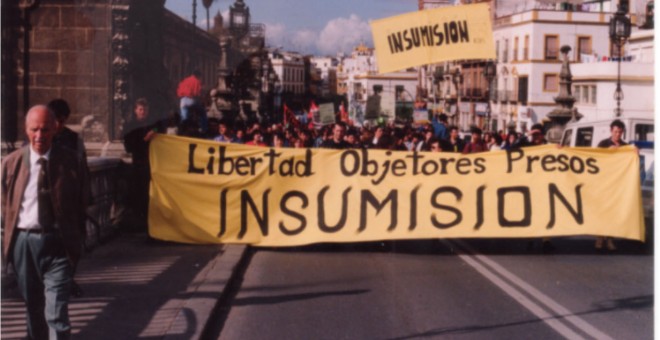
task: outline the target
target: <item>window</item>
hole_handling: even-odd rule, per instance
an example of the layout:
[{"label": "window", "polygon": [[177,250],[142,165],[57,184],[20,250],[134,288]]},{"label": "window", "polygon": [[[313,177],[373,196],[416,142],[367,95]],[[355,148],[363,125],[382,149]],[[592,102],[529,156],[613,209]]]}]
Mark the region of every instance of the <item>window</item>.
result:
[{"label": "window", "polygon": [[592,85],[591,88],[591,94],[590,99],[591,97],[591,102],[592,104],[596,104],[597,100],[597,87],[594,85]]},{"label": "window", "polygon": [[518,59],[519,40],[519,38],[517,37],[515,37],[514,42],[513,52],[512,61],[517,61]]},{"label": "window", "polygon": [[582,104],[596,104],[597,98],[597,89],[596,85],[576,85],[574,88],[574,92],[573,94],[576,99],[576,102]]},{"label": "window", "polygon": [[526,35],[524,41],[523,59],[524,60],[529,60],[529,35]]},{"label": "window", "polygon": [[558,60],[559,58],[559,37],[556,35],[549,35],[545,36],[545,59],[548,60]]},{"label": "window", "polygon": [[650,141],[650,142],[654,141],[654,126],[650,124],[637,124],[635,125],[634,134],[634,140],[637,141]]},{"label": "window", "polygon": [[558,92],[559,78],[557,74],[544,74],[544,76],[543,91],[548,92]]},{"label": "window", "polygon": [[582,62],[582,56],[585,55],[591,55],[592,53],[592,48],[591,37],[578,37],[577,46],[577,56],[576,60],[580,62]]},{"label": "window", "polygon": [[593,131],[593,127],[587,127],[583,128],[579,128],[577,131],[576,138],[576,146],[585,146],[589,147],[592,146]]},{"label": "window", "polygon": [[500,44],[499,40],[497,41],[496,42],[496,58],[499,58],[500,50]]},{"label": "window", "polygon": [[583,103],[588,103],[590,102],[589,97],[588,85],[583,87],[582,96],[580,100]]},{"label": "window", "polygon": [[528,95],[528,77],[524,76],[526,77],[519,77],[518,80],[518,99],[521,105],[527,105]]},{"label": "window", "polygon": [[506,63],[507,61],[508,63],[508,48],[509,40],[507,39],[505,39],[504,42],[503,52],[502,61]]}]

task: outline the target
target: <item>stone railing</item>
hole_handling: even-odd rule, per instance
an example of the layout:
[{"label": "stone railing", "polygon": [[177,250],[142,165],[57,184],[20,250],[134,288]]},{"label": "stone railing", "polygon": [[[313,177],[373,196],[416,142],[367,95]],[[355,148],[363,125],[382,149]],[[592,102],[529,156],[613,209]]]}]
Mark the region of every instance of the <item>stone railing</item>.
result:
[{"label": "stone railing", "polygon": [[87,232],[87,237],[85,241],[85,245],[86,249],[90,249],[102,242],[115,232],[116,228],[115,218],[120,208],[119,203],[119,197],[120,185],[123,181],[122,168],[125,166],[120,158],[94,157],[88,158],[89,178],[91,190],[90,204],[87,210],[87,220],[86,224]]}]

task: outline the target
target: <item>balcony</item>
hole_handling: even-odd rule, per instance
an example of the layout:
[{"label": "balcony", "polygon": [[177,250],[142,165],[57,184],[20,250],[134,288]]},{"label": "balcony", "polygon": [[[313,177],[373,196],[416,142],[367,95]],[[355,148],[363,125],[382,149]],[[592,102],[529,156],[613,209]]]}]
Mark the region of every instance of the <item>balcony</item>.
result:
[{"label": "balcony", "polygon": [[500,90],[501,91],[497,91],[497,100],[500,102],[507,102],[506,91]]},{"label": "balcony", "polygon": [[510,91],[506,91],[507,100],[510,102],[517,102],[518,100],[518,93],[515,91],[508,90]]}]

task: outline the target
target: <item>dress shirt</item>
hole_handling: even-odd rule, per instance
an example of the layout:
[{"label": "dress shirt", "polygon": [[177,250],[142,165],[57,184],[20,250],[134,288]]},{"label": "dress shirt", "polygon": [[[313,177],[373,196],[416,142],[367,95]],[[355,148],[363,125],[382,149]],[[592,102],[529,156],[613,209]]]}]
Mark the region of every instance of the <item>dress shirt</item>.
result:
[{"label": "dress shirt", "polygon": [[45,155],[40,155],[37,153],[30,147],[30,152],[29,161],[30,165],[28,182],[24,192],[20,208],[17,226],[18,229],[41,229],[38,219],[38,179],[41,168],[37,161],[42,157],[49,161],[50,149]]}]

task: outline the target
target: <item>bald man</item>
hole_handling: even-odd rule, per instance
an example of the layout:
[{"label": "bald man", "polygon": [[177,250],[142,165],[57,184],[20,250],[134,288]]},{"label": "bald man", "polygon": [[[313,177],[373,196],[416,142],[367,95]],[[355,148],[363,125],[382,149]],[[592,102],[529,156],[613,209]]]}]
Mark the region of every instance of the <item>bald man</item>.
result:
[{"label": "bald man", "polygon": [[3,255],[16,271],[18,287],[26,303],[27,313],[28,334],[30,339],[69,339],[71,331],[68,310],[70,291],[74,267],[80,257],[85,234],[84,219],[87,179],[75,152],[69,149],[52,144],[56,130],[56,119],[54,114],[46,105],[36,105],[29,110],[25,120],[26,134],[29,140],[29,144],[2,159],[2,201]]}]

